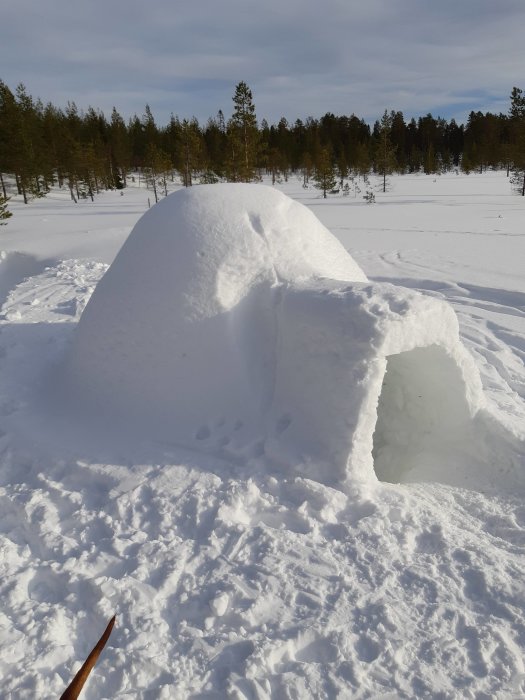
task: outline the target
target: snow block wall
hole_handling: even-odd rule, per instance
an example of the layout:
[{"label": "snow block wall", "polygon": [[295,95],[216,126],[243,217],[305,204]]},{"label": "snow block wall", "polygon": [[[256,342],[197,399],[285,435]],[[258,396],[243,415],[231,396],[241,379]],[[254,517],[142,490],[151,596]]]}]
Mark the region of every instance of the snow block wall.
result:
[{"label": "snow block wall", "polygon": [[386,284],[361,284],[342,285],[337,281],[323,280],[286,289],[280,311],[281,339],[274,394],[274,418],[289,416],[289,425],[284,433],[271,435],[266,442],[266,453],[285,465],[299,463],[307,476],[331,482],[368,480],[374,472],[382,481],[403,481],[412,469],[425,467],[427,478],[438,480],[442,460],[463,452],[471,435],[473,418],[483,403],[481,380],[473,360],[460,341],[456,316],[448,304],[412,291]]},{"label": "snow block wall", "polygon": [[455,315],[447,304],[391,285],[372,285],[345,249],[307,208],[271,188],[258,185],[227,184],[194,187],[166,197],[142,217],[96,289],[81,318],[66,371],[66,386],[71,396],[82,396],[83,409],[149,438],[182,445],[242,461],[266,458],[285,472],[299,472],[326,483],[374,479],[374,465],[378,478],[395,481],[421,459],[433,464],[445,433],[448,443],[462,439],[482,401],[481,383],[473,361],[460,343]]}]

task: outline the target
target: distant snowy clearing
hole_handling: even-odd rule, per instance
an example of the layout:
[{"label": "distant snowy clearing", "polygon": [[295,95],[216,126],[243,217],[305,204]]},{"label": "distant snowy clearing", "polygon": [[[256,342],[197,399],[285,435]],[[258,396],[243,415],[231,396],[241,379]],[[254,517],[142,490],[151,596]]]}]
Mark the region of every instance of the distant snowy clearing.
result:
[{"label": "distant snowy clearing", "polygon": [[[93,296],[93,291],[146,204],[146,190],[131,189],[76,206],[57,195],[26,207],[15,203],[13,224],[0,231],[0,298],[0,671],[6,698],[58,697],[115,611],[118,625],[84,693],[84,698],[422,698],[522,697],[525,693],[525,488],[525,274],[525,204],[509,194],[503,173],[479,176],[396,177],[374,206],[342,196],[323,200],[294,181],[281,185],[285,193],[309,207],[350,252],[352,257],[302,207],[280,214],[275,192],[263,188],[251,203],[236,195],[246,255],[235,258],[236,246],[220,247],[223,234],[206,227],[218,200],[198,212],[199,187],[180,195],[188,205],[188,217],[171,252],[167,228],[156,243],[138,228]],[[161,230],[167,199],[143,218]],[[201,239],[192,229],[184,255],[179,237],[190,220],[200,223]],[[298,263],[302,223],[311,233],[309,253]],[[77,396],[64,413],[63,392],[73,386]],[[267,237],[286,224],[288,238]],[[211,188],[227,209],[227,193]],[[90,299],[90,311],[75,329]]]}]

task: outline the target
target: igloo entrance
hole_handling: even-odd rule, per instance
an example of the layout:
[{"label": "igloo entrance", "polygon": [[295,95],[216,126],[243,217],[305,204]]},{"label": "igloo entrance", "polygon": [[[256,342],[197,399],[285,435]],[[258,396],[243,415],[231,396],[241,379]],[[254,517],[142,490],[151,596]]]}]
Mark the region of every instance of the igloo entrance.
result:
[{"label": "igloo entrance", "polygon": [[443,348],[437,345],[421,347],[387,357],[387,366],[377,407],[377,421],[373,439],[373,456],[375,473],[379,480],[393,483],[418,480],[440,480],[443,471],[450,469],[450,462],[466,449],[472,421],[464,379],[456,362]]}]

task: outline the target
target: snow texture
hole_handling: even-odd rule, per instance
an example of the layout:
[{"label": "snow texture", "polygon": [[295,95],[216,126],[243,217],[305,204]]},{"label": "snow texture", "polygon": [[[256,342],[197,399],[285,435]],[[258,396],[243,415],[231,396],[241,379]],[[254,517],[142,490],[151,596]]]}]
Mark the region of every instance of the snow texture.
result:
[{"label": "snow texture", "polygon": [[[329,270],[318,278],[316,255],[312,255],[306,276],[268,284],[272,318],[280,321],[275,379],[264,444],[227,454],[225,442],[244,425],[211,419],[199,424],[201,439],[185,450],[170,440],[147,440],[152,421],[142,426],[137,418],[121,436],[114,421],[95,427],[83,389],[65,406],[55,386],[75,352],[79,319],[112,259],[147,206],[150,193],[139,184],[74,205],[65,189],[25,206],[11,182],[13,216],[0,238],[0,406],[0,695],[7,700],[57,699],[115,612],[117,624],[84,690],[84,699],[209,700],[375,699],[514,700],[525,697],[525,387],[524,202],[510,195],[504,171],[479,175],[393,176],[391,193],[378,192],[373,207],[353,197],[321,196],[292,177],[280,187],[291,197],[307,206],[342,242],[369,278],[341,279],[349,259],[341,254],[337,275]],[[364,442],[342,444],[343,421],[352,419],[354,399],[361,402],[361,424],[378,481],[364,462],[351,478],[339,483],[340,467],[311,461],[291,467],[301,445],[309,449],[312,410],[320,435],[334,434],[342,450],[364,455]],[[146,310],[164,328],[172,328],[172,300],[161,295]],[[156,270],[136,260],[138,280],[156,284]],[[231,303],[256,313],[258,291]],[[351,407],[331,415],[334,427],[314,405]],[[271,323],[261,323],[250,347],[258,349]],[[234,347],[251,359],[245,337]],[[255,329],[239,316],[237,328]],[[375,410],[364,404],[379,393]],[[477,390],[476,372],[482,378],[482,397]],[[128,279],[130,295],[135,293],[135,279]],[[102,424],[110,408],[101,404]],[[112,413],[123,408],[120,394]],[[230,410],[229,392],[222,403]]]}]

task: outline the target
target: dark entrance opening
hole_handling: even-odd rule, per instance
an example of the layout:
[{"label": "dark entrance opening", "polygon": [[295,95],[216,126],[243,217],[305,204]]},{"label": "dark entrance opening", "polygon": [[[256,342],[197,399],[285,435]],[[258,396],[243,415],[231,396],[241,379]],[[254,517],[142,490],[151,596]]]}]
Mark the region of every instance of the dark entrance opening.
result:
[{"label": "dark entrance opening", "polygon": [[459,368],[454,359],[448,355],[441,346],[431,345],[387,357],[387,366],[377,410],[378,417],[373,439],[373,454],[375,471],[379,480],[394,483],[410,481],[449,481],[443,477],[464,454],[470,439],[472,421],[466,397],[466,386]]}]

